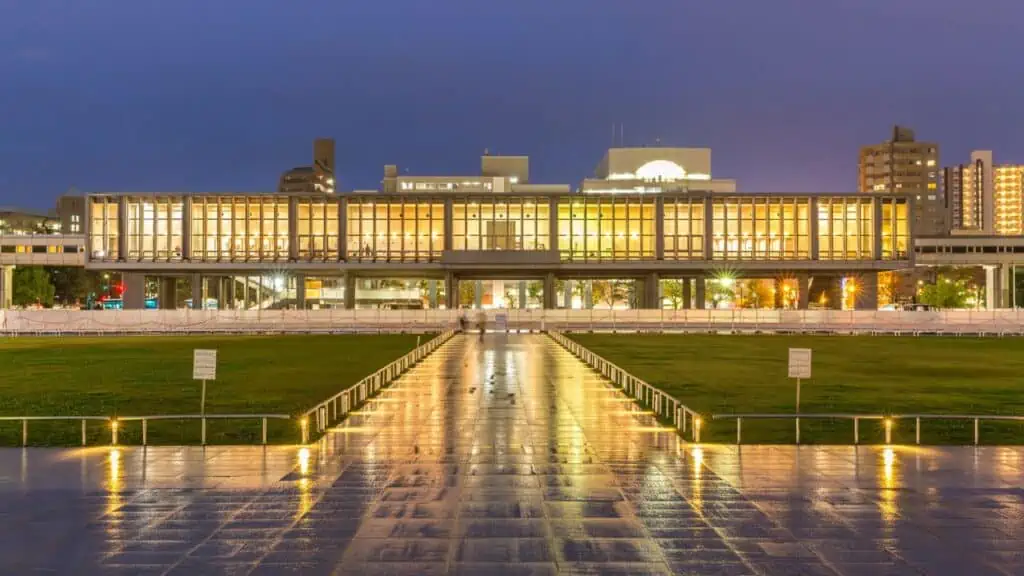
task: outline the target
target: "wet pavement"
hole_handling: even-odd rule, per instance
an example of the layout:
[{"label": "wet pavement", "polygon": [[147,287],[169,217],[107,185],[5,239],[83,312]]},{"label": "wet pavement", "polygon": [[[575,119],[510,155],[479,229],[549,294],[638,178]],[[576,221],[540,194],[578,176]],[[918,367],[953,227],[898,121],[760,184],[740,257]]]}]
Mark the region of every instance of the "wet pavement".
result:
[{"label": "wet pavement", "polygon": [[1024,448],[783,447],[696,445],[684,443],[553,342],[540,335],[489,335],[482,345],[472,338],[456,337],[358,413],[311,447],[0,449],[0,574],[355,574],[360,576],[416,574],[544,574],[987,575],[1024,574]]}]

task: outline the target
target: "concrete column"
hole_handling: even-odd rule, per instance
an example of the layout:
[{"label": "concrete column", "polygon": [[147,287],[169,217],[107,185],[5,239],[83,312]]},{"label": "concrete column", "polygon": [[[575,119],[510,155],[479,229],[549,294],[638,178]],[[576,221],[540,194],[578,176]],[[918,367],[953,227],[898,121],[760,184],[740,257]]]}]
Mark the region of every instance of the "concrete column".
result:
[{"label": "concrete column", "polygon": [[298,199],[290,196],[288,208],[288,257],[289,261],[296,261],[298,257],[297,222],[297,207]]},{"label": "concrete column", "polygon": [[344,278],[344,305],[345,309],[354,309],[356,300],[356,277],[351,273],[346,271]]},{"label": "concrete column", "polygon": [[177,292],[176,288],[177,278],[173,277],[160,277],[158,281],[159,288],[158,299],[158,305],[160,310],[172,310],[176,309]]},{"label": "concrete column", "polygon": [[444,200],[444,238],[443,247],[444,251],[451,251],[453,248],[453,200],[449,198]]},{"label": "concrete column", "polygon": [[810,242],[810,260],[819,260],[819,237],[818,214],[817,198],[811,197],[809,200],[809,214],[808,231]]},{"label": "concrete column", "polygon": [[584,281],[579,281],[583,283],[583,307],[586,309],[593,309],[594,305],[593,296],[593,280],[586,280]]},{"label": "concrete column", "polygon": [[427,281],[428,285],[428,305],[430,309],[434,309],[438,308],[438,281],[432,279]]},{"label": "concrete column", "polygon": [[776,309],[782,309],[785,303],[784,294],[784,290],[785,284],[783,280],[776,278],[773,282],[773,307]]},{"label": "concrete column", "polygon": [[450,310],[458,308],[459,303],[458,294],[458,282],[453,272],[445,272],[445,296],[446,308]]},{"label": "concrete column", "polygon": [[659,297],[659,275],[656,273],[649,273],[644,279],[644,296],[641,306],[646,309],[661,309],[662,306]]},{"label": "concrete column", "polygon": [[127,206],[127,197],[121,195],[118,199],[118,256],[117,260],[124,261],[127,256],[127,241],[128,237],[127,230],[128,213]]},{"label": "concrete column", "polygon": [[1014,268],[1010,265],[1003,264],[1000,267],[999,281],[1000,301],[1002,308],[1015,308],[1015,302],[1013,292],[1015,282],[1014,279]]},{"label": "concrete column", "polygon": [[482,308],[483,287],[481,279],[474,282],[474,307],[478,309]]},{"label": "concrete column", "polygon": [[12,307],[13,287],[13,266],[0,266],[0,309],[8,309]]},{"label": "concrete column", "polygon": [[878,311],[878,272],[868,272],[863,274],[858,278],[859,282],[855,296],[855,310],[863,310]]},{"label": "concrete column", "polygon": [[527,295],[527,281],[521,279],[518,283],[518,303],[519,309],[526,309],[528,300]]},{"label": "concrete column", "polygon": [[141,273],[124,273],[122,276],[125,288],[123,296],[123,305],[125,310],[143,310],[145,307],[145,275]]},{"label": "concrete column", "polygon": [[189,196],[185,196],[183,204],[182,239],[182,258],[185,260],[190,260],[192,256],[192,211],[193,199]]},{"label": "concrete column", "polygon": [[556,280],[553,273],[547,273],[544,278],[543,293],[542,292],[543,300],[543,309],[556,309],[556,296],[555,292]]},{"label": "concrete column", "polygon": [[799,310],[804,310],[808,309],[810,294],[810,277],[806,274],[801,274],[797,276],[798,288],[798,302],[797,306]]},{"label": "concrete column", "polygon": [[[557,198],[551,197],[549,200],[549,214],[548,249],[550,250],[558,250],[558,203]],[[552,303],[556,302],[553,298]]]},{"label": "concrete column", "polygon": [[[873,199],[873,224],[872,228],[873,238],[872,236],[873,259],[878,260],[882,260],[882,222],[883,216],[882,203],[880,198]],[[908,216],[908,224],[914,219]],[[913,254],[913,249],[909,251]]]},{"label": "concrete column", "polygon": [[692,279],[688,278],[681,279],[682,285],[682,309],[690,309],[692,306],[692,291],[691,287],[692,283]]},{"label": "concrete column", "polygon": [[830,276],[826,278],[826,308],[833,310],[842,310],[842,295],[841,276],[835,275],[837,276]]},{"label": "concrete column", "polygon": [[[713,229],[713,217],[712,200],[711,195],[704,196],[704,222],[703,243],[704,261],[711,261],[713,258],[713,244],[714,240]],[[698,290],[702,295],[704,291],[703,282],[703,276],[698,276]],[[698,308],[703,309],[705,305],[701,304]],[[703,298],[699,301],[703,302]]]},{"label": "concrete column", "polygon": [[225,288],[225,297],[227,301],[227,309],[236,309],[236,301],[237,279],[233,275],[225,278],[226,287]]},{"label": "concrete column", "polygon": [[563,303],[563,307],[567,309],[572,309],[572,303],[573,281],[568,279],[564,281]]},{"label": "concrete column", "polygon": [[302,310],[306,309],[306,275],[303,273],[296,273],[294,277],[295,287],[296,308]]},{"label": "concrete column", "polygon": [[191,293],[192,309],[200,310],[204,308],[204,302],[203,279],[201,275],[197,273],[192,275],[191,288]]},{"label": "concrete column", "polygon": [[702,274],[696,277],[695,282],[695,305],[696,309],[706,309],[706,277]]}]

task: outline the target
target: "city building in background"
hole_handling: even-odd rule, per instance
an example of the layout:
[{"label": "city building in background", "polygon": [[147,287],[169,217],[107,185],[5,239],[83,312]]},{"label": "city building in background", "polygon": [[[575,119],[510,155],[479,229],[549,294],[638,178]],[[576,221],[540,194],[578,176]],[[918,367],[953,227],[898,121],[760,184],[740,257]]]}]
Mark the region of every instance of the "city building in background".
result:
[{"label": "city building in background", "polygon": [[441,194],[464,193],[527,194],[542,192],[549,193],[557,192],[564,193],[570,192],[570,185],[539,185],[530,183],[529,158],[525,156],[503,156],[491,155],[486,152],[481,158],[480,171],[475,175],[411,175],[407,173],[400,174],[397,165],[385,165],[380,191],[386,194],[404,194],[437,193]]},{"label": "city building in background", "polygon": [[0,234],[17,235],[48,234],[60,233],[61,229],[61,220],[53,213],[42,213],[35,211],[0,207]]},{"label": "city building in background", "polygon": [[895,125],[890,139],[878,144],[861,147],[859,157],[859,192],[883,192],[909,195],[914,197],[914,212],[912,220],[915,235],[932,236],[947,234],[949,229],[947,201],[940,186],[939,147],[937,143],[916,141],[913,130]]},{"label": "city building in background", "polygon": [[622,194],[700,191],[730,193],[736,192],[736,181],[731,179],[714,179],[711,172],[711,150],[707,148],[680,148],[655,146],[657,147],[623,147],[609,149],[597,167],[594,176],[583,181],[580,187],[581,192],[589,194],[602,194],[617,193]]},{"label": "city building in background", "polygon": [[313,161],[311,165],[297,167],[283,173],[280,178],[277,192],[286,193],[321,193],[332,194],[336,191],[335,170],[335,141],[331,138],[317,138],[313,144]]},{"label": "city building in background", "polygon": [[992,151],[973,151],[970,163],[947,167],[944,171],[945,196],[949,199],[951,222],[954,233],[961,234],[1003,235],[1024,235],[1024,165],[1016,164],[994,165]]}]

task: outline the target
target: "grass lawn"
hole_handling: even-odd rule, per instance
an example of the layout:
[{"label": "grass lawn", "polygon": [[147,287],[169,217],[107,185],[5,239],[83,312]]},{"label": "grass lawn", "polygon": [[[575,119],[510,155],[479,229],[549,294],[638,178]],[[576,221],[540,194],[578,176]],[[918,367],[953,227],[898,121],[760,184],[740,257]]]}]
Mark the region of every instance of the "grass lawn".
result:
[{"label": "grass lawn", "polygon": [[[207,413],[284,413],[296,415],[415,348],[418,335],[289,335],[285,336],[189,336],[30,338],[0,339],[0,416],[47,415],[130,415],[199,413],[201,382],[192,380],[193,348],[218,349],[217,379],[207,384]],[[80,421],[57,423],[30,422],[29,443],[34,445],[79,444]],[[260,421],[208,422],[208,443],[259,443]],[[148,439],[151,443],[199,443],[199,422],[170,422],[149,422]],[[300,438],[296,421],[269,421],[268,426],[269,441],[296,442]],[[0,422],[0,445],[20,445],[21,422]],[[141,443],[141,423],[124,423],[120,432],[122,443]],[[89,444],[110,442],[109,425],[90,422]],[[425,335],[419,338],[424,342],[433,336]]]},{"label": "grass lawn", "polygon": [[[787,348],[813,348],[813,378],[802,385],[801,411],[820,413],[924,413],[1024,415],[1024,339],[858,336],[708,335],[643,335],[571,334],[573,339],[637,376],[671,394],[704,416],[716,413],[794,413],[795,381],[787,377]],[[973,442],[973,421],[922,421],[922,444],[964,444]],[[852,443],[853,425],[848,421],[802,421],[802,443]],[[743,443],[793,443],[793,421],[743,421]],[[981,443],[1024,444],[1024,423],[981,423]],[[703,440],[735,442],[735,421],[711,421],[706,418]],[[861,421],[861,442],[882,442],[885,436],[879,421]],[[914,443],[914,421],[895,421],[893,442]]]}]

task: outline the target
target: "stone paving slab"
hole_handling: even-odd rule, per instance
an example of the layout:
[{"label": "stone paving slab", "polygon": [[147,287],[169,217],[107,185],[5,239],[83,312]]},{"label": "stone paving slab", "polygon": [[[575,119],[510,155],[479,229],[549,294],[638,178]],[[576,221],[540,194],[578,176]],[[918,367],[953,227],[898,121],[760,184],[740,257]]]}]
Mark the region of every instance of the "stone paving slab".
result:
[{"label": "stone paving slab", "polygon": [[1024,449],[1008,447],[824,447],[691,445],[663,427],[546,337],[489,335],[482,344],[465,336],[453,339],[365,408],[310,447],[140,447],[0,450],[0,574],[323,574],[328,575],[479,574],[546,575],[552,574],[889,575],[1024,575]]}]

